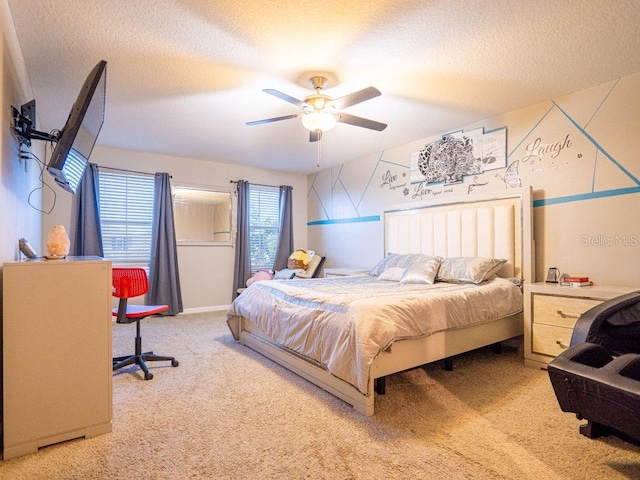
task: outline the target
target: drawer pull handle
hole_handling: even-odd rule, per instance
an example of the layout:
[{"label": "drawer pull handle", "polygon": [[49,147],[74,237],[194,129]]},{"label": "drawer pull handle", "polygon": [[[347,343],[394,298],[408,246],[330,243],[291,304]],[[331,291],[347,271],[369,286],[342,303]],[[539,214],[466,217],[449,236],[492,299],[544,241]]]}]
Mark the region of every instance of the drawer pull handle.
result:
[{"label": "drawer pull handle", "polygon": [[563,310],[558,310],[557,313],[563,318],[579,318],[581,315],[581,313],[567,312],[561,311]]},{"label": "drawer pull handle", "polygon": [[562,348],[564,349],[568,349],[569,347],[569,345],[568,345],[561,340],[557,340],[556,343],[557,344]]}]

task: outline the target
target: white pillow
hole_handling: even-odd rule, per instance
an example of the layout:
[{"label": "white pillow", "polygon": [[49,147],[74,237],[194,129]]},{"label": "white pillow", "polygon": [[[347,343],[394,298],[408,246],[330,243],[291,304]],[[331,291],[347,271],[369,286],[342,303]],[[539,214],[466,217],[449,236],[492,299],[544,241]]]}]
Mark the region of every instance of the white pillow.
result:
[{"label": "white pillow", "polygon": [[378,276],[378,280],[395,281],[399,281],[402,277],[406,270],[406,268],[398,267],[391,267],[388,268]]},{"label": "white pillow", "polygon": [[407,268],[399,282],[401,284],[434,284],[441,262],[441,257],[431,257],[425,259],[416,261]]}]

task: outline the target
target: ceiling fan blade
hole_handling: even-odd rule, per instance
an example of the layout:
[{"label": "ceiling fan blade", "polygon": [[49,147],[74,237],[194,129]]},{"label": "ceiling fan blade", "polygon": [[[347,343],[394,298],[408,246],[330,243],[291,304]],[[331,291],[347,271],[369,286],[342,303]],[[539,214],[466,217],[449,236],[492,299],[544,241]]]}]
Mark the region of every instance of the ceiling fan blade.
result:
[{"label": "ceiling fan blade", "polygon": [[356,92],[338,98],[332,101],[331,105],[335,106],[337,110],[341,110],[348,107],[365,101],[376,97],[381,95],[380,91],[374,87],[371,86]]},{"label": "ceiling fan blade", "polygon": [[322,132],[316,131],[310,131],[309,140],[309,142],[316,142],[320,140],[322,135]]},{"label": "ceiling fan blade", "polygon": [[254,125],[258,125],[268,123],[295,118],[296,118],[300,115],[297,114],[293,114],[289,115],[278,117],[271,118],[262,120],[247,122],[246,125],[250,126]]},{"label": "ceiling fan blade", "polygon": [[271,89],[263,89],[263,91],[279,98],[300,107],[306,106],[306,103],[300,100],[286,94],[277,90]]},{"label": "ceiling fan blade", "polygon": [[335,115],[338,122],[344,123],[373,130],[380,131],[384,130],[388,126],[386,124],[356,116],[343,113],[340,113]]}]

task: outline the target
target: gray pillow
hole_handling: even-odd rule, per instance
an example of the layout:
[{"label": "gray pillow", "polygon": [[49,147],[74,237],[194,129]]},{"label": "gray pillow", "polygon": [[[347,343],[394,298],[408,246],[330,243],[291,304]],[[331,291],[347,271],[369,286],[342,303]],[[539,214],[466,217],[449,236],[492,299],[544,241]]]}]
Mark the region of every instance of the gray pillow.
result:
[{"label": "gray pillow", "polygon": [[390,258],[384,269],[397,267],[406,269],[416,261],[421,259],[430,258],[426,256],[421,254],[398,254]]},{"label": "gray pillow", "polygon": [[383,273],[385,269],[387,264],[390,260],[392,258],[398,255],[390,252],[386,257],[379,261],[368,273],[370,275],[378,277],[381,273]]},{"label": "gray pillow", "polygon": [[440,281],[456,283],[471,283],[478,284],[493,277],[502,267],[506,263],[507,259],[500,259],[484,257],[450,257],[442,260],[436,279]]}]

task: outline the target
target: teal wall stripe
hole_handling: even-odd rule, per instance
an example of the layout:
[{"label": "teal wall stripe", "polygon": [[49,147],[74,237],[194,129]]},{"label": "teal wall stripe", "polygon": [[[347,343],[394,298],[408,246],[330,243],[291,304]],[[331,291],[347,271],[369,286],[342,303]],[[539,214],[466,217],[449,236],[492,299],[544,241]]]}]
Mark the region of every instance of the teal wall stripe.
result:
[{"label": "teal wall stripe", "polygon": [[554,105],[552,104],[548,111],[542,116],[539,120],[521,140],[512,150],[512,151],[507,154],[507,159],[509,159],[513,154],[525,141],[531,134],[542,122],[549,114],[554,108]]},{"label": "teal wall stripe", "polygon": [[589,124],[593,119],[602,107],[613,91],[620,81],[619,77],[617,80],[610,90],[604,98],[591,117],[584,126],[585,131]]},{"label": "teal wall stripe", "polygon": [[380,159],[379,162],[388,164],[407,169],[410,169],[410,166],[405,165],[394,162],[388,161],[389,160]]},{"label": "teal wall stripe", "polygon": [[595,156],[593,168],[592,181],[592,192],[596,191],[595,190],[596,178],[596,173],[598,162],[599,155],[598,154],[598,149],[596,148],[595,152]]},{"label": "teal wall stripe", "polygon": [[318,177],[317,171],[314,175],[310,190],[309,191],[307,196],[308,200],[312,192],[316,197],[318,201],[319,205],[327,218],[329,218],[329,214],[326,209],[319,194],[315,188],[315,184]]},{"label": "teal wall stripe", "polygon": [[640,193],[640,186],[638,187],[633,187],[623,188],[605,191],[593,192],[554,198],[534,200],[533,207],[539,207],[563,203],[567,203],[592,199],[608,197],[631,194]]},{"label": "teal wall stripe", "polygon": [[558,105],[553,101],[554,104],[579,131],[604,155],[636,184],[640,185],[640,181],[609,154],[594,138],[581,127],[577,123],[573,118],[569,115]]},{"label": "teal wall stripe", "polygon": [[346,186],[342,181],[343,180],[339,180],[340,186],[341,184],[344,189],[344,191],[349,201],[353,207],[357,214],[359,214],[358,209],[358,205],[356,205],[351,197]]},{"label": "teal wall stripe", "polygon": [[361,217],[347,218],[335,219],[312,221],[307,223],[307,226],[320,225],[340,224],[353,223],[376,222],[380,221],[380,215],[376,215],[374,216]]},{"label": "teal wall stripe", "polygon": [[369,179],[363,191],[361,196],[357,203],[356,208],[357,209],[360,205],[365,196],[366,193],[369,187],[370,186],[378,166],[381,162],[384,151],[382,151],[377,161],[376,162],[375,166],[374,166]]},{"label": "teal wall stripe", "polygon": [[[342,172],[345,165],[346,164],[342,164],[339,169],[338,173],[336,176],[335,181],[333,178],[332,181],[332,188],[331,186],[332,191],[334,190],[340,178],[340,176]],[[331,170],[331,174],[333,175],[333,167]]]}]

